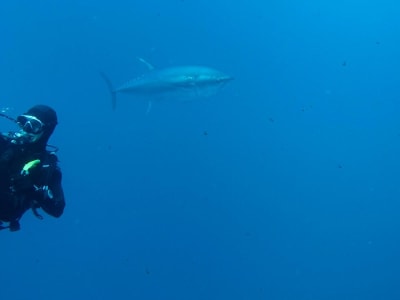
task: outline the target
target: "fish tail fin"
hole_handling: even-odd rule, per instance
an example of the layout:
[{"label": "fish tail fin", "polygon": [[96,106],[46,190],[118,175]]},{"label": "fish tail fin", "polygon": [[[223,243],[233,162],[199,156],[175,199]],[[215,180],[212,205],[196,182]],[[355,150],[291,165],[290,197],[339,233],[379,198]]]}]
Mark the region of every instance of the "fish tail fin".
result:
[{"label": "fish tail fin", "polygon": [[100,71],[100,76],[103,78],[106,83],[111,95],[112,105],[112,109],[115,110],[116,108],[116,92],[111,81],[105,73],[101,72]]}]

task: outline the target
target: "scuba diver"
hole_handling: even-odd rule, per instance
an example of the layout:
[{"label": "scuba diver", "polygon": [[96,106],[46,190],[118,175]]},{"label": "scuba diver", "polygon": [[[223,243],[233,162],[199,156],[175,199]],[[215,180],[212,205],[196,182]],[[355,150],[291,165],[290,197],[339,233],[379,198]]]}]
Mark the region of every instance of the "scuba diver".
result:
[{"label": "scuba diver", "polygon": [[48,214],[55,217],[60,217],[64,211],[65,203],[64,194],[61,182],[62,176],[55,153],[58,149],[54,146],[46,145],[57,124],[57,114],[51,107],[44,105],[36,105],[23,114],[14,119],[2,113],[0,115],[14,122],[19,126],[20,130],[15,132],[0,133],[0,229],[8,229],[13,232],[20,229],[19,221],[27,210],[31,209],[36,217],[43,219],[38,211],[39,207]]}]

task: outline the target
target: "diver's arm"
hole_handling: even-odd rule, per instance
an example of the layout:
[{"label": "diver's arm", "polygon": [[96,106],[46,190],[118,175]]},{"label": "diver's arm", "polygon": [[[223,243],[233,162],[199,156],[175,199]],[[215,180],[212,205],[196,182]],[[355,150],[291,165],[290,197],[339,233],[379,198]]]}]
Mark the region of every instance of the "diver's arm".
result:
[{"label": "diver's arm", "polygon": [[0,166],[3,170],[5,168],[8,163],[14,156],[16,151],[15,150],[13,146],[9,141],[10,140],[6,140],[2,134],[1,132],[0,134]]},{"label": "diver's arm", "polygon": [[59,168],[56,168],[52,174],[52,179],[51,177],[49,183],[47,191],[46,189],[39,192],[44,195],[37,200],[40,207],[48,214],[55,217],[60,217],[63,213],[65,205],[64,193],[61,182],[62,182],[62,174]]}]

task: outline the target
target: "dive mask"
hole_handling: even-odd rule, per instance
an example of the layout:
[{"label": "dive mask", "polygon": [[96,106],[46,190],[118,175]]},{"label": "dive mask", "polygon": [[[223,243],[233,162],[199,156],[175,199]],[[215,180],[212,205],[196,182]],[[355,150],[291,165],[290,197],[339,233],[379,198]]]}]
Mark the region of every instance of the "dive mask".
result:
[{"label": "dive mask", "polygon": [[29,115],[21,115],[17,117],[16,122],[21,129],[17,132],[10,132],[7,134],[1,134],[11,140],[12,143],[20,145],[25,144],[29,144],[33,143],[37,141],[42,137],[44,130],[45,124],[37,118],[33,116]]},{"label": "dive mask", "polygon": [[20,127],[25,133],[37,135],[42,133],[44,128],[45,124],[37,118],[33,116],[29,115],[21,115],[17,117],[17,122]]}]

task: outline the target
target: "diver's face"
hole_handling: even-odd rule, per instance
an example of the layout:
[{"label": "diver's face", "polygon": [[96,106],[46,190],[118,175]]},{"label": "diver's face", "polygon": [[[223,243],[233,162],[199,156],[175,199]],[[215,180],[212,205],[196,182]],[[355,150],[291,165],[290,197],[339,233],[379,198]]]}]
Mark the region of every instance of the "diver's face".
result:
[{"label": "diver's face", "polygon": [[20,131],[15,133],[15,136],[19,143],[29,144],[37,142],[42,136],[44,131],[44,123],[34,116],[28,115],[21,115],[17,118],[17,122],[21,129]]}]

